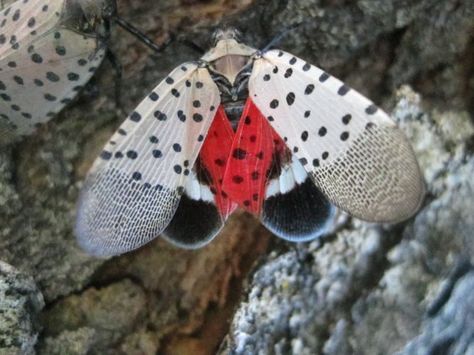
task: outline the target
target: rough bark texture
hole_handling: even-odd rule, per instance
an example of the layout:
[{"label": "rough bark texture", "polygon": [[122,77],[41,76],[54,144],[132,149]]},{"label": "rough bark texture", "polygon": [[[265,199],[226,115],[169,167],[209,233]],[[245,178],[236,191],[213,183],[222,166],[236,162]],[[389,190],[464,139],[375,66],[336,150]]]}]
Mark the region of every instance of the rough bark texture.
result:
[{"label": "rough bark texture", "polygon": [[[172,32],[206,45],[212,26],[225,23],[241,28],[246,42],[260,48],[287,26],[304,20],[304,24],[287,35],[278,46],[321,67],[344,80],[391,112],[412,142],[425,175],[429,193],[422,211],[410,221],[396,226],[379,226],[342,217],[331,235],[298,248],[276,240],[252,217],[241,212],[231,218],[222,234],[206,248],[196,251],[181,251],[158,240],[133,253],[109,260],[96,260],[82,253],[75,244],[72,228],[76,198],[85,173],[107,139],[125,117],[113,100],[113,70],[107,62],[79,99],[35,135],[0,152],[0,261],[0,335],[0,354],[211,354],[216,352],[242,354],[316,354],[383,354],[474,353],[474,272],[471,265],[474,257],[474,158],[473,154],[474,68],[474,5],[471,1],[393,0],[374,1],[310,0],[286,1],[167,0],[158,2],[119,0],[121,14],[160,42]],[[197,58],[197,54],[177,43],[157,57],[118,28],[110,44],[125,67],[121,108],[128,113],[176,64]]]}]

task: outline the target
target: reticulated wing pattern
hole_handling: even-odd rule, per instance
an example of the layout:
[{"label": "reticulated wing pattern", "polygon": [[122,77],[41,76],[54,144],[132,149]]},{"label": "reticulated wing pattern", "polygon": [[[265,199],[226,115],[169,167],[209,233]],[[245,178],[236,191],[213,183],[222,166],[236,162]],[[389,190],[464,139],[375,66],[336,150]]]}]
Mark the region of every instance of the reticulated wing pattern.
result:
[{"label": "reticulated wing pattern", "polygon": [[32,133],[39,124],[46,122],[56,115],[60,110],[74,98],[85,83],[87,83],[104,58],[105,49],[98,38],[84,35],[61,26],[60,22],[64,1],[46,1],[34,0],[29,2],[17,1],[0,13],[0,25],[4,24],[0,37],[0,145],[7,143],[16,137]]},{"label": "reticulated wing pattern", "polygon": [[219,92],[207,70],[188,63],[177,68],[151,92],[128,118],[112,137],[91,169],[80,197],[76,228],[76,234],[82,247],[91,254],[100,255],[115,255],[134,249],[156,237],[165,229],[172,219],[185,188],[187,180],[220,102]]},{"label": "reticulated wing pattern", "polygon": [[249,83],[249,95],[308,172],[316,185],[330,201],[356,217],[369,221],[386,222],[394,222],[408,218],[418,209],[424,194],[424,186],[420,171],[413,152],[406,138],[385,113],[367,99],[338,80],[319,69],[288,53],[276,50],[271,50],[255,61],[253,71]]}]

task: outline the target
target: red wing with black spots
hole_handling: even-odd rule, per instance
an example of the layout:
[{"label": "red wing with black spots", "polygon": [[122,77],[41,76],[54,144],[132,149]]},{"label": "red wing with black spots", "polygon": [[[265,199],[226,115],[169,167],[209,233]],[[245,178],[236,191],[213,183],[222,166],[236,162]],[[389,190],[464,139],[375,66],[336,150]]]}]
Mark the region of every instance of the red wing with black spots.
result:
[{"label": "red wing with black spots", "polygon": [[234,138],[223,181],[223,189],[231,199],[243,208],[252,213],[259,215],[265,195],[265,190],[268,176],[272,162],[272,158],[274,150],[273,135],[273,131],[251,100],[247,100]]},{"label": "red wing with black spots", "polygon": [[261,218],[264,225],[279,237],[294,241],[301,241],[313,239],[323,233],[333,214],[333,207],[310,180],[306,172],[299,161],[295,159],[282,138],[275,132],[268,122],[272,117],[264,117],[255,105],[252,100],[248,98],[232,146],[224,179],[223,190],[243,208]]},{"label": "red wing with black spots", "polygon": [[211,192],[214,196],[215,201],[221,215],[225,219],[234,211],[237,205],[223,189],[223,182],[228,160],[231,152],[234,139],[234,132],[222,106],[220,106],[216,116],[210,128],[204,144],[200,152],[199,157],[200,169],[203,175],[202,180],[206,179],[205,175],[207,175]]},{"label": "red wing with black spots", "polygon": [[220,106],[206,136],[200,152],[189,177],[185,189],[185,193],[182,197],[179,205],[170,223],[163,233],[163,237],[177,245],[186,248],[197,248],[210,242],[222,228],[227,217],[234,211],[237,206],[222,189],[222,183],[227,162],[231,150],[234,134],[223,108]]}]

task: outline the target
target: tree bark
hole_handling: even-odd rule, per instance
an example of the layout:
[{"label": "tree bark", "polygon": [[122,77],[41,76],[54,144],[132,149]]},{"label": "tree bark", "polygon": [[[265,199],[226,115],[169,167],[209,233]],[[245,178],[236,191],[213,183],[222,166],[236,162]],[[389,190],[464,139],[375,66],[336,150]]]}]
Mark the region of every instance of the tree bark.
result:
[{"label": "tree bark", "polygon": [[195,251],[179,250],[158,239],[134,252],[105,261],[85,255],[76,244],[72,230],[78,190],[90,166],[104,144],[125,117],[177,64],[199,58],[199,54],[177,42],[157,55],[118,28],[114,28],[111,47],[123,65],[122,95],[118,106],[114,97],[114,70],[107,61],[78,99],[36,134],[0,152],[0,353],[11,354],[232,354],[309,354],[440,353],[461,354],[474,352],[473,298],[474,212],[473,180],[474,44],[473,36],[474,6],[471,1],[391,0],[376,1],[308,0],[281,1],[171,0],[157,2],[119,0],[119,13],[160,44],[173,33],[208,48],[213,26],[233,25],[241,30],[246,43],[262,49],[273,37],[295,23],[303,24],[288,33],[277,45],[340,78],[390,112],[408,136],[416,152],[427,183],[428,196],[419,215],[399,225],[376,225],[341,216],[330,235],[298,247],[281,241],[264,229],[254,217],[240,211],[231,217],[222,233],[208,247]]}]

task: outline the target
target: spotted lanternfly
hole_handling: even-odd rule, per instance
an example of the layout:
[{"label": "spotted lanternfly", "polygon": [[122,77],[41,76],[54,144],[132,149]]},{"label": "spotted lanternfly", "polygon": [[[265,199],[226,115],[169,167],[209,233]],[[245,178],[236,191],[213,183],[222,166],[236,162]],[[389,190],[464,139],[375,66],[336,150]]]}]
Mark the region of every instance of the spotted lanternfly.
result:
[{"label": "spotted lanternfly", "polygon": [[164,238],[181,247],[196,248],[205,245],[219,232],[228,216],[239,206],[260,217],[263,224],[279,237],[292,241],[308,241],[321,235],[332,218],[335,205],[357,218],[378,222],[397,222],[412,216],[420,205],[424,192],[424,184],[413,152],[406,138],[385,113],[361,95],[320,69],[288,53],[278,50],[259,51],[238,42],[235,30],[217,31],[215,46],[198,61],[180,65],[163,80],[140,104],[108,142],[87,177],[79,202],[76,231],[80,245],[89,253],[102,256],[120,254],[136,248],[162,234]]},{"label": "spotted lanternfly", "polygon": [[5,7],[0,14],[0,145],[6,144],[18,137],[32,133],[39,124],[48,121],[73,99],[81,88],[91,77],[105,56],[108,25],[104,19],[103,12],[112,13],[115,8],[115,0],[17,0],[4,2]]}]

